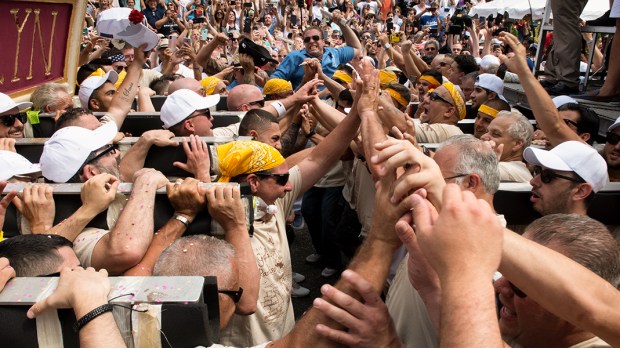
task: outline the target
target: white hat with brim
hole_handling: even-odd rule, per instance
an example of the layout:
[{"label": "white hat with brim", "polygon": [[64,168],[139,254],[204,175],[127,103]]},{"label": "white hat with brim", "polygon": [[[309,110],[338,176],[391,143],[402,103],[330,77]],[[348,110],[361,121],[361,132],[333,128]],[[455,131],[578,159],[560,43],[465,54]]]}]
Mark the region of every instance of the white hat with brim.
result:
[{"label": "white hat with brim", "polygon": [[0,180],[7,180],[17,175],[23,175],[37,173],[41,171],[39,164],[33,164],[27,159],[21,155],[15,152],[3,150],[0,150]]},{"label": "white hat with brim", "polygon": [[564,105],[567,104],[571,103],[578,104],[577,100],[576,100],[573,98],[566,95],[561,95],[553,98],[552,100],[556,108],[559,108]]},{"label": "white hat with brim", "polygon": [[620,117],[618,117],[615,121],[608,129],[609,132],[611,132],[616,128],[620,126]]},{"label": "white hat with brim", "polygon": [[64,183],[73,177],[86,161],[91,152],[95,151],[106,145],[111,143],[118,131],[117,125],[113,122],[108,122],[93,130],[81,127],[73,126],[62,128],[53,134],[48,141],[45,142],[40,161],[40,166],[44,177],[56,183]]},{"label": "white hat with brim", "polygon": [[12,98],[7,95],[3,93],[0,93],[0,114],[4,113],[11,110],[15,108],[17,108],[19,112],[31,107],[32,103],[31,102],[27,102],[15,103]]},{"label": "white hat with brim", "polygon": [[146,19],[143,19],[142,23],[136,24],[129,21],[129,16],[133,9],[125,8],[113,8],[101,12],[97,18],[97,28],[99,35],[106,38],[123,40],[136,48],[146,43],[146,51],[153,49],[159,43],[159,38],[157,34],[146,27]]},{"label": "white hat with brim", "polygon": [[192,90],[186,89],[180,89],[169,95],[168,96],[161,109],[160,116],[164,129],[167,129],[181,122],[191,115],[194,112],[198,110],[204,110],[217,105],[220,99],[220,95],[219,94],[202,97]]},{"label": "white hat with brim", "polygon": [[609,180],[607,170],[607,165],[605,161],[594,148],[584,143],[577,141],[566,141],[549,150],[545,150],[532,147],[526,148],[524,152],[524,159],[529,163],[560,171],[570,171],[574,172],[591,185],[594,192],[597,192],[605,186]]},{"label": "white hat with brim", "polygon": [[97,89],[104,85],[108,81],[114,84],[118,81],[118,76],[117,71],[111,70],[103,76],[91,76],[85,79],[80,86],[78,94],[80,101],[82,107],[88,109],[89,107],[88,103],[90,99],[93,92]]}]

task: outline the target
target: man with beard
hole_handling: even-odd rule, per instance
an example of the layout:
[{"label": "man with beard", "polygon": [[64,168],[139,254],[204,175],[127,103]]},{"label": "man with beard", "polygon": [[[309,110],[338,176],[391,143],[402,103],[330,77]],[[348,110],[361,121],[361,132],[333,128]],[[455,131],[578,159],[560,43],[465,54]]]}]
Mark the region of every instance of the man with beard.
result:
[{"label": "man with beard", "polygon": [[31,107],[32,103],[28,102],[16,103],[6,94],[0,93],[0,138],[24,138],[24,125],[27,120],[25,110]]},{"label": "man with beard", "polygon": [[620,117],[616,119],[613,125],[609,127],[604,148],[601,154],[605,160],[607,164],[609,177],[610,181],[620,181]]},{"label": "man with beard", "polygon": [[418,142],[429,143],[437,143],[442,142],[451,136],[463,133],[457,126],[458,121],[464,118],[466,113],[466,108],[462,93],[458,90],[456,86],[450,82],[445,82],[429,94],[429,102],[424,105],[420,120],[427,120],[428,123],[420,123],[415,120],[415,135]]},{"label": "man with beard", "polygon": [[[45,144],[40,162],[42,173],[45,178],[55,183],[82,183],[99,174],[109,174],[107,184],[103,186],[102,195],[116,197],[107,201],[109,205],[100,206],[93,211],[79,210],[72,217],[63,223],[64,227],[76,231],[82,231],[74,241],[74,249],[80,260],[80,264],[86,267],[92,266],[97,269],[106,268],[110,274],[120,274],[138,263],[144,255],[152,239],[154,228],[153,221],[154,201],[157,188],[162,187],[169,182],[163,174],[152,169],[142,169],[133,175],[133,190],[128,199],[122,195],[116,195],[116,188],[118,184],[120,152],[111,142],[118,131],[115,122],[109,122],[93,130],[74,126],[64,127],[56,132]],[[110,230],[104,230],[90,227],[85,228],[91,219],[108,209],[107,224]],[[179,218],[179,227],[185,226]]]}]

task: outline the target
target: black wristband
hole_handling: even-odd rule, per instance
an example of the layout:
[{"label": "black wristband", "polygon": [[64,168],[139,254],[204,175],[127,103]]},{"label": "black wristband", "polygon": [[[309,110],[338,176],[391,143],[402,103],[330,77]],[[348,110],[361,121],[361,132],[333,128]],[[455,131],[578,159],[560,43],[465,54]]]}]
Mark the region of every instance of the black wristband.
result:
[{"label": "black wristband", "polygon": [[94,319],[104,313],[109,312],[113,310],[113,306],[110,304],[104,304],[92,310],[85,315],[74,323],[73,328],[76,333],[87,324]]},{"label": "black wristband", "polygon": [[316,134],[315,130],[314,129],[310,129],[312,130],[307,134],[304,136],[308,139],[309,139]]}]

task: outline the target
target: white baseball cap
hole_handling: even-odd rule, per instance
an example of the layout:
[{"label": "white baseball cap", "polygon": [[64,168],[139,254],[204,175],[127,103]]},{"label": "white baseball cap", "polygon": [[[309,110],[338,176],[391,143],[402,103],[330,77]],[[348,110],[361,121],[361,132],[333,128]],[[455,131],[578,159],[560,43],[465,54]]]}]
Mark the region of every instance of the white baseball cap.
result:
[{"label": "white baseball cap", "polygon": [[491,74],[484,73],[477,76],[476,80],[475,85],[488,90],[495,92],[498,96],[498,97],[503,98],[503,93],[504,85],[502,79],[495,75]]},{"label": "white baseball cap", "polygon": [[21,155],[15,152],[3,150],[0,150],[0,180],[7,180],[11,178],[16,175],[22,175],[36,173],[41,171],[39,164],[33,164],[27,159]]},{"label": "white baseball cap", "polygon": [[132,23],[129,19],[129,15],[134,11],[139,12],[128,8],[111,8],[100,13],[97,18],[97,28],[99,35],[106,38],[122,40],[137,48],[143,44],[147,44],[146,51],[149,51],[155,47],[159,41],[158,35],[146,27],[146,20],[144,17],[141,23],[137,24]]},{"label": "white baseball cap", "polygon": [[524,157],[527,162],[554,170],[565,171],[573,171],[592,186],[593,191],[597,192],[605,186],[609,180],[607,170],[607,165],[605,161],[594,148],[584,143],[577,141],[566,141],[549,150],[545,150],[532,147],[525,148]]},{"label": "white baseball cap", "polygon": [[167,129],[181,122],[197,110],[204,110],[209,108],[218,104],[220,98],[219,94],[203,97],[191,90],[187,89],[180,89],[169,95],[161,108],[160,117],[163,124],[163,128]]},{"label": "white baseball cap", "polygon": [[616,128],[620,126],[620,117],[618,117],[615,121],[608,129],[609,132],[611,132]]},{"label": "white baseball cap", "polygon": [[561,95],[553,98],[552,100],[556,108],[559,108],[564,105],[567,104],[571,103],[578,104],[577,100],[566,95]]},{"label": "white baseball cap", "polygon": [[109,81],[114,85],[118,79],[118,75],[115,70],[111,70],[103,76],[91,76],[85,79],[80,86],[78,94],[82,108],[88,109],[89,107],[88,102],[90,99],[93,92],[100,87],[105,83]]},{"label": "white baseball cap", "polygon": [[489,54],[487,55],[486,55],[481,59],[479,64],[481,68],[486,69],[490,66],[492,65],[499,66],[500,62],[499,58],[494,55],[490,54]]},{"label": "white baseball cap", "polygon": [[0,114],[8,111],[12,109],[17,107],[20,112],[32,106],[32,102],[27,102],[15,103],[12,98],[7,95],[3,93],[0,93]]},{"label": "white baseball cap", "polygon": [[54,182],[61,183],[66,182],[74,176],[87,159],[91,152],[99,149],[105,145],[110,144],[117,133],[118,129],[115,122],[108,122],[93,130],[81,127],[73,126],[62,128],[53,134],[51,138],[45,142],[43,151],[40,160],[40,166],[44,177]]}]

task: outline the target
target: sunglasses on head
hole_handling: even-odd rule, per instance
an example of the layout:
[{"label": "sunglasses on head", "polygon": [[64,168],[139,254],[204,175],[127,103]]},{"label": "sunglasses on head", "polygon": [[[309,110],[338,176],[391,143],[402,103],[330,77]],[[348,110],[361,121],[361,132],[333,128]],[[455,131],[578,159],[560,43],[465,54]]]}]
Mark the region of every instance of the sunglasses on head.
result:
[{"label": "sunglasses on head", "polygon": [[19,113],[0,116],[1,121],[4,126],[11,127],[15,124],[15,120],[17,119],[23,124],[25,124],[27,120],[27,116],[25,112],[21,112]]},{"label": "sunglasses on head", "polygon": [[450,105],[454,105],[449,101],[447,100],[442,97],[437,93],[435,92],[431,92],[429,96],[431,101],[437,101],[437,100],[441,101]]},{"label": "sunglasses on head", "polygon": [[259,100],[246,103],[249,105],[257,105],[261,107],[261,108],[264,107],[265,103],[265,100],[264,99],[260,100]]},{"label": "sunglasses on head", "polygon": [[556,178],[560,178],[571,181],[577,183],[584,183],[585,181],[581,178],[575,178],[559,174],[550,169],[542,168],[542,166],[534,166],[534,175],[540,175],[541,181],[546,184],[550,183]]},{"label": "sunglasses on head", "polygon": [[312,36],[304,37],[303,41],[304,43],[308,43],[312,40],[316,42],[318,42],[320,40],[320,36],[318,35],[314,35]]},{"label": "sunglasses on head", "polygon": [[512,290],[515,295],[522,299],[527,297],[527,294],[526,294],[520,289],[512,283],[509,281],[508,283]]},{"label": "sunglasses on head", "polygon": [[610,145],[614,145],[618,144],[619,141],[620,143],[620,134],[619,134],[612,132],[608,132],[606,138],[606,142],[610,144]]},{"label": "sunglasses on head", "polygon": [[261,172],[256,172],[255,175],[266,178],[267,177],[273,177],[278,185],[283,186],[284,186],[288,183],[289,179],[289,173],[281,174],[276,174]]}]

